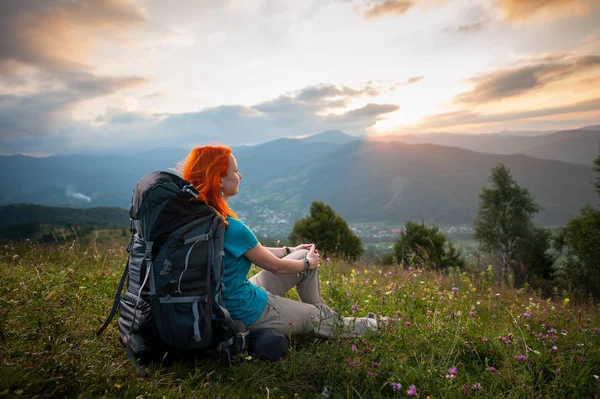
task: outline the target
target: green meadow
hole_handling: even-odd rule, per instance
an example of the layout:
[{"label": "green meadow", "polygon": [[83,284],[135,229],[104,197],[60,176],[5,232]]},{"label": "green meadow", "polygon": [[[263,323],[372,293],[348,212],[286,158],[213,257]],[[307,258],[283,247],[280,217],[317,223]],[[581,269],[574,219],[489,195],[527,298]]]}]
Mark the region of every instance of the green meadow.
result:
[{"label": "green meadow", "polygon": [[333,259],[321,265],[321,285],[324,298],[340,314],[362,316],[373,311],[392,320],[370,335],[355,339],[318,339],[310,337],[291,337],[289,353],[282,360],[270,363],[241,354],[231,366],[211,358],[148,366],[149,378],[140,378],[119,342],[115,319],[105,334],[98,338],[93,334],[107,316],[126,258],[124,251],[127,237],[101,230],[92,242],[76,238],[48,244],[31,241],[3,243],[0,248],[0,397],[94,397],[154,398],[171,397],[209,398],[464,398],[594,398],[600,395],[600,318],[598,307],[576,304],[567,297],[547,299],[526,288],[517,290],[496,282],[490,270],[433,272],[408,265],[349,264]]}]

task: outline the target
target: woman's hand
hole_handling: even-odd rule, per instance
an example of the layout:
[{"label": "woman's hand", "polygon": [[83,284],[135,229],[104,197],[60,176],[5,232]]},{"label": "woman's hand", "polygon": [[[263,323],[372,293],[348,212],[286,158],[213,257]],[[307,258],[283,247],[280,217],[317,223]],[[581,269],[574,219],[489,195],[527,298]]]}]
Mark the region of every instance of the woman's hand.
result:
[{"label": "woman's hand", "polygon": [[293,252],[297,250],[303,249],[310,250],[311,245],[315,245],[313,244],[301,244],[297,246],[289,249]]},{"label": "woman's hand", "polygon": [[310,244],[310,248],[307,248],[309,251],[306,257],[309,263],[310,267],[311,270],[318,269],[320,265],[320,256],[314,244]]}]

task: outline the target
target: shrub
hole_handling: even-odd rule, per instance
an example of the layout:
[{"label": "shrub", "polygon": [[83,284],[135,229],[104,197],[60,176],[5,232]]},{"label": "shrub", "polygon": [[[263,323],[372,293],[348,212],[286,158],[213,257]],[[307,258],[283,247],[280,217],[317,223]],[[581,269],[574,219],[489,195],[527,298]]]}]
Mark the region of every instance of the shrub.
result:
[{"label": "shrub", "polygon": [[449,267],[464,267],[464,262],[459,253],[440,231],[438,225],[426,226],[422,221],[420,224],[412,221],[408,221],[405,226],[394,246],[394,253],[397,260],[407,263],[413,260],[435,269],[443,269]]},{"label": "shrub", "polygon": [[349,227],[346,221],[329,206],[320,201],[314,201],[311,206],[310,211],[310,216],[295,221],[293,229],[289,237],[290,242],[295,243],[305,242],[314,243],[324,256],[333,255],[337,255],[350,260],[355,260],[359,258],[363,251],[361,240]]}]

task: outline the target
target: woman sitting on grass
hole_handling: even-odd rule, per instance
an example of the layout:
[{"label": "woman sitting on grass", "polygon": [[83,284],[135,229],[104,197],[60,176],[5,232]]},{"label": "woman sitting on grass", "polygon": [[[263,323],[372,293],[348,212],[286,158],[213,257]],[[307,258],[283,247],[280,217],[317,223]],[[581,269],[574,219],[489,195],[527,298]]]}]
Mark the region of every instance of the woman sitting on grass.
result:
[{"label": "woman sitting on grass", "polygon": [[[307,334],[322,337],[363,335],[366,331],[378,329],[375,315],[359,318],[341,317],[324,303],[320,294],[318,270],[320,265],[320,255],[314,244],[303,244],[295,247],[269,248],[262,246],[254,234],[235,214],[227,204],[228,199],[238,193],[241,177],[237,162],[230,148],[223,146],[202,146],[192,150],[185,161],[181,171],[182,177],[194,185],[201,197],[224,218],[227,225],[224,241],[224,275],[222,280],[225,287],[222,298],[232,318],[241,321],[251,330],[255,329],[270,328],[285,336],[292,334]],[[296,287],[300,302],[283,297],[292,287]],[[249,280],[247,275],[252,264],[264,269]]]}]

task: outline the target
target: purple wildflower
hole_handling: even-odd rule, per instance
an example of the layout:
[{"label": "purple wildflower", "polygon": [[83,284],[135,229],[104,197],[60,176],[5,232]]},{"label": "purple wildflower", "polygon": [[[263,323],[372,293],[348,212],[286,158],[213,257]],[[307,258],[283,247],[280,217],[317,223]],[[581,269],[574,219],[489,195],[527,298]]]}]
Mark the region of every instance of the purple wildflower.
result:
[{"label": "purple wildflower", "polygon": [[408,320],[405,324],[407,326],[411,326],[411,324]]},{"label": "purple wildflower", "polygon": [[527,360],[527,357],[523,355],[518,355],[520,356],[516,356],[516,358],[519,362],[523,362]]},{"label": "purple wildflower", "polygon": [[416,396],[417,394],[416,386],[414,385],[410,385],[408,392],[407,390],[407,395],[410,396]]},{"label": "purple wildflower", "polygon": [[473,390],[482,390],[482,388],[481,383],[477,382],[478,383],[473,384],[471,388]]},{"label": "purple wildflower", "polygon": [[352,308],[352,310],[357,311],[358,309],[358,305],[353,305]]},{"label": "purple wildflower", "polygon": [[351,347],[351,349],[353,352],[357,352],[357,346],[353,344]]},{"label": "purple wildflower", "polygon": [[402,387],[401,383],[393,382],[395,383],[391,383],[392,388],[395,390],[400,390]]},{"label": "purple wildflower", "polygon": [[556,345],[552,346],[552,351],[557,351],[558,349]]},{"label": "purple wildflower", "polygon": [[456,375],[457,373],[457,369],[453,367],[448,369],[448,374],[452,375]]},{"label": "purple wildflower", "polygon": [[500,297],[500,293],[496,293],[495,296],[496,297]]},{"label": "purple wildflower", "polygon": [[377,368],[381,365],[377,362],[374,362],[372,365],[373,368]]},{"label": "purple wildflower", "polygon": [[456,287],[452,287],[452,289],[450,289],[454,292],[457,292],[458,290],[458,288]]},{"label": "purple wildflower", "polygon": [[492,373],[496,372],[496,368],[492,366],[491,365],[488,369],[488,371]]},{"label": "purple wildflower", "polygon": [[532,314],[528,312],[524,312],[526,313],[523,313],[523,317],[528,318],[532,316]]}]

